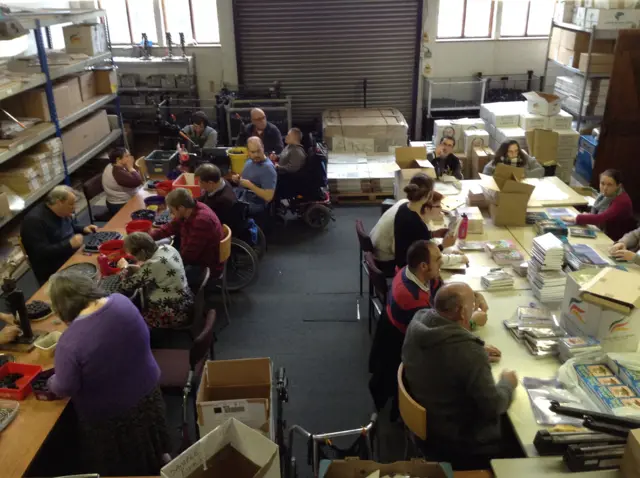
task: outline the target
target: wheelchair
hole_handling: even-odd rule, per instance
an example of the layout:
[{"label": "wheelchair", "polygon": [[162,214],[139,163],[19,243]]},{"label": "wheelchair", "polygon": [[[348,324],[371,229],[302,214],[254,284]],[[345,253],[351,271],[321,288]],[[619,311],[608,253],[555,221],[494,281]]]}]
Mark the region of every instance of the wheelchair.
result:
[{"label": "wheelchair", "polygon": [[259,261],[266,250],[266,238],[260,227],[254,221],[248,217],[248,203],[241,201],[237,201],[233,215],[239,219],[231,226],[233,235],[231,241],[231,250],[227,265],[227,287],[230,292],[240,290],[254,282],[259,272]]},{"label": "wheelchair", "polygon": [[302,169],[295,173],[279,176],[276,189],[275,214],[283,223],[288,212],[299,217],[310,227],[316,229],[325,229],[330,221],[334,220],[330,196],[328,189],[327,169],[328,161],[328,153],[326,145],[315,141],[308,150],[307,159]]}]

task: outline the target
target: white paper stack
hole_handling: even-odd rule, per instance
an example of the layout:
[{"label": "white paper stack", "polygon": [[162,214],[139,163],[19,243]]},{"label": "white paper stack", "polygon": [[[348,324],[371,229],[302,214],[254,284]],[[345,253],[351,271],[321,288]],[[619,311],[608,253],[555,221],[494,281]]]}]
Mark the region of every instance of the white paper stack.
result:
[{"label": "white paper stack", "polygon": [[484,288],[489,291],[512,289],[514,286],[514,279],[511,275],[504,271],[500,270],[501,271],[494,271],[490,272],[486,275],[481,278],[481,283]]},{"label": "white paper stack", "polygon": [[564,258],[564,250],[562,241],[550,232],[534,239],[531,256],[528,269],[528,280],[531,285],[535,296],[542,302],[557,302],[563,300],[566,281],[566,275],[561,271]]}]

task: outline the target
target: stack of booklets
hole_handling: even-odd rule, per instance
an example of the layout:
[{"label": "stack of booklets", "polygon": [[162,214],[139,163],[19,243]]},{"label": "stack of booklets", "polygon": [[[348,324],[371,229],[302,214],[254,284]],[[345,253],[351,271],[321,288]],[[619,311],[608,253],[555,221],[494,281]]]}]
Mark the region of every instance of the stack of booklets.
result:
[{"label": "stack of booklets", "polygon": [[524,260],[524,256],[518,251],[514,249],[507,251],[499,251],[492,254],[492,257],[496,264],[500,266],[509,266],[516,265],[520,263]]},{"label": "stack of booklets", "polygon": [[602,347],[599,341],[595,338],[583,336],[574,336],[570,337],[565,337],[559,340],[557,347],[559,360],[563,363],[572,358],[579,357],[584,357],[591,354],[598,355],[602,352]]},{"label": "stack of booklets", "polygon": [[504,325],[507,329],[516,339],[524,344],[531,355],[537,358],[542,358],[558,354],[557,351],[558,342],[568,334],[559,326],[551,313],[546,308],[528,307],[518,307],[517,318],[503,321]]},{"label": "stack of booklets", "polygon": [[497,241],[489,241],[485,242],[485,250],[492,255],[497,252],[510,251],[515,249],[515,246],[513,242],[508,240],[499,240]]},{"label": "stack of booklets", "polygon": [[548,233],[534,238],[531,257],[528,269],[528,279],[536,298],[543,302],[556,302],[563,299],[566,282],[566,275],[561,271],[564,258],[564,253],[563,242],[552,233]]},{"label": "stack of booklets", "polygon": [[542,235],[547,233],[551,233],[557,236],[561,236],[566,237],[568,234],[568,228],[565,222],[559,219],[552,219],[541,220],[536,222],[534,228],[538,235]]},{"label": "stack of booklets", "polygon": [[549,216],[544,212],[527,212],[526,215],[526,223],[532,225],[539,221],[549,219]]},{"label": "stack of booklets", "polygon": [[514,279],[511,275],[506,272],[502,270],[495,270],[490,272],[481,278],[481,283],[483,287],[487,290],[491,291],[511,289],[514,287]]},{"label": "stack of booklets", "polygon": [[568,265],[574,270],[579,270],[592,267],[605,267],[613,265],[613,261],[610,261],[601,256],[596,250],[589,246],[584,244],[566,244],[565,247],[566,256]]}]

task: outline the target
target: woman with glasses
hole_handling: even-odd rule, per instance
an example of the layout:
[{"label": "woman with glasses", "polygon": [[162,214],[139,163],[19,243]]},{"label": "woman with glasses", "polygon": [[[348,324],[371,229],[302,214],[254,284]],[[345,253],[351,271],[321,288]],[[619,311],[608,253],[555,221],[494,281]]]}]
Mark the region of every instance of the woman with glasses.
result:
[{"label": "woman with glasses", "polygon": [[[437,222],[441,221],[443,215],[442,212],[442,206],[441,202],[444,196],[438,192],[433,192],[431,200],[424,206],[422,216],[422,217],[426,224],[432,221]],[[448,253],[444,252],[442,256],[442,268],[448,268],[446,267],[460,264],[468,264],[469,260],[466,255],[459,253]],[[449,237],[445,235],[445,241]],[[448,247],[444,245],[444,240],[443,243],[443,247]],[[439,233],[435,230],[435,234]],[[452,237],[455,241],[455,236]]]}]

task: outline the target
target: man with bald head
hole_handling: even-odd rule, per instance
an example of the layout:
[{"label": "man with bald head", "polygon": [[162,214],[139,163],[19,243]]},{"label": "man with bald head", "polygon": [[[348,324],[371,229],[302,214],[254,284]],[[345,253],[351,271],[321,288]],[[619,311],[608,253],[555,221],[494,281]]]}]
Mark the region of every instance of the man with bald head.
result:
[{"label": "man with bald head", "polygon": [[249,214],[253,217],[259,216],[266,210],[268,205],[274,198],[277,181],[277,173],[273,164],[265,155],[264,147],[260,138],[253,136],[248,139],[247,146],[249,157],[240,176],[236,174],[232,176],[232,181],[238,185],[236,193],[239,199],[249,203]]},{"label": "man with bald head", "polygon": [[21,225],[21,240],[29,259],[33,271],[40,285],[44,284],[52,274],[56,272],[83,244],[83,234],[89,234],[97,231],[97,226],[89,225],[85,227],[78,225],[73,218],[77,199],[74,190],[67,186],[61,185],[53,188],[47,195],[44,201],[29,211],[24,218]]},{"label": "man with bald head", "polygon": [[508,446],[503,440],[501,417],[509,409],[518,380],[514,371],[503,370],[497,385],[494,380],[490,363],[500,360],[500,351],[494,347],[486,346],[482,340],[470,332],[471,316],[477,307],[475,293],[466,283],[451,283],[441,287],[435,297],[434,309],[422,310],[416,313],[407,330],[402,351],[405,384],[412,397],[427,411],[427,448],[433,451],[438,460],[451,461],[456,469],[488,467],[488,459],[503,456]]},{"label": "man with bald head", "polygon": [[249,138],[254,136],[260,138],[268,155],[272,153],[279,155],[282,151],[284,146],[281,132],[275,125],[267,121],[266,113],[261,108],[254,108],[251,112],[251,123],[245,127],[245,136]]}]

